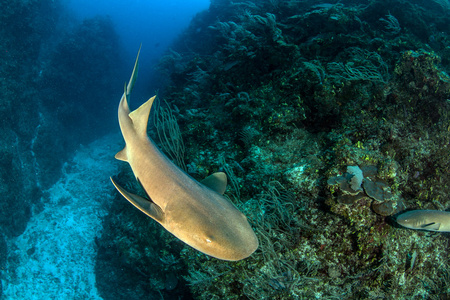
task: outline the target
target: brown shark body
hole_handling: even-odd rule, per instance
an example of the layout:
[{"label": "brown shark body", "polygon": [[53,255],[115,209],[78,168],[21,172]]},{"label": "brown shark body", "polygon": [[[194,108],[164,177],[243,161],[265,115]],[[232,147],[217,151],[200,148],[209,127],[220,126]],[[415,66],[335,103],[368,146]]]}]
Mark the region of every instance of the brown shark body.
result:
[{"label": "brown shark body", "polygon": [[130,112],[127,99],[136,80],[139,52],[132,75],[119,104],[118,113],[120,128],[126,144],[125,148],[116,154],[116,158],[129,163],[135,176],[142,186],[150,199],[144,198],[129,192],[120,186],[111,178],[112,182],[120,193],[137,208],[158,222],[167,230],[185,243],[202,252],[219,259],[234,261],[243,259],[251,255],[258,248],[258,240],[247,219],[231,202],[222,195],[226,187],[226,175],[222,173],[215,173],[199,183],[184,172],[168,159],[156,146],[147,135],[147,126],[150,110],[155,97],[151,98],[134,111]]}]

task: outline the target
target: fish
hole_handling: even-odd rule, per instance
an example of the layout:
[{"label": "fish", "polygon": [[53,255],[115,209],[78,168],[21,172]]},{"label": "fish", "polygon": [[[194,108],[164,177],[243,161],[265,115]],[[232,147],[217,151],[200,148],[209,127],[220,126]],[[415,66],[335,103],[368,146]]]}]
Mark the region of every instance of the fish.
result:
[{"label": "fish", "polygon": [[130,112],[128,99],[136,80],[138,67],[140,48],[137,56],[130,80],[124,87],[124,91],[118,107],[118,116],[120,129],[125,142],[125,147],[115,155],[116,159],[129,163],[136,179],[145,191],[147,197],[143,197],[126,190],[111,177],[112,182],[119,193],[138,209],[157,222],[173,235],[188,245],[201,252],[221,260],[236,261],[247,258],[258,248],[259,242],[245,215],[237,209],[233,203],[223,196],[227,185],[227,175],[222,172],[215,173],[205,178],[202,182],[198,182],[182,170],[163,154],[147,134],[148,120],[151,108],[156,96],[152,97],[138,108]]},{"label": "fish", "polygon": [[431,210],[412,210],[401,214],[396,218],[396,222],[400,225],[406,228],[417,230],[422,230],[438,232],[450,232],[450,212],[445,211]]}]

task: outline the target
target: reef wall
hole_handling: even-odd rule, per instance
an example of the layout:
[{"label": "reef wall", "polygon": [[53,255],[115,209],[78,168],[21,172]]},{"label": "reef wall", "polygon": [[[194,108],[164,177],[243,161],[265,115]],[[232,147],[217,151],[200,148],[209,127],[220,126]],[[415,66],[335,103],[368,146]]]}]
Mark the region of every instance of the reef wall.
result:
[{"label": "reef wall", "polygon": [[117,38],[111,23],[107,18],[94,18],[79,24],[72,20],[59,1],[12,0],[0,2],[0,54],[1,59],[0,72],[0,187],[2,195],[0,206],[0,265],[4,266],[7,251],[4,239],[18,236],[23,232],[31,215],[41,211],[46,200],[42,193],[60,178],[61,165],[81,143],[87,143],[111,130],[115,114],[113,108],[117,104],[109,100],[116,94],[117,73],[121,65]]},{"label": "reef wall", "polygon": [[[376,0],[367,3],[359,1],[243,1],[213,0],[209,10],[197,15],[187,30],[159,64],[168,84],[159,95],[169,103],[181,131],[185,146],[184,159],[187,172],[199,180],[219,169],[227,171],[230,182],[227,195],[249,217],[260,241],[260,247],[254,255],[244,261],[232,263],[209,258],[182,244],[165,233],[156,233],[142,220],[133,224],[117,222],[129,213],[109,216],[111,225],[100,242],[105,244],[104,256],[113,244],[122,246],[114,249],[122,258],[115,266],[133,273],[133,288],[141,291],[146,288],[166,296],[183,294],[188,286],[190,291],[185,297],[199,299],[293,299],[311,298],[342,299],[381,299],[440,298],[449,288],[447,239],[442,235],[432,238],[421,232],[408,231],[396,225],[394,218],[399,211],[419,208],[444,209],[449,207],[449,117],[450,78],[447,74],[450,67],[450,10],[445,1]],[[158,237],[159,244],[141,248],[151,242],[141,229]],[[172,282],[176,273],[177,287],[166,287],[165,282]],[[126,168],[121,176],[131,178]],[[155,262],[160,273],[154,274]]]}]

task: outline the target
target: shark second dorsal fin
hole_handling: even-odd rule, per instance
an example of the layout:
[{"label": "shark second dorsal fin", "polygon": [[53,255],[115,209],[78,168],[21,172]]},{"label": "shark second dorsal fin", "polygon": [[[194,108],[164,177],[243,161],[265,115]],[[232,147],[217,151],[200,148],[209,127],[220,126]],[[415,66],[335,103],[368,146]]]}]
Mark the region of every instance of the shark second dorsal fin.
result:
[{"label": "shark second dorsal fin", "polygon": [[216,172],[202,180],[201,183],[209,188],[222,195],[223,195],[226,189],[227,183],[227,177],[225,173],[223,172]]},{"label": "shark second dorsal fin", "polygon": [[147,127],[149,115],[152,105],[156,96],[154,96],[151,98],[143,104],[138,108],[130,113],[129,116],[132,120],[136,132],[139,136],[143,136],[147,137]]},{"label": "shark second dorsal fin", "polygon": [[164,213],[159,206],[151,201],[144,198],[138,195],[131,193],[127,191],[122,187],[118,184],[110,177],[111,181],[119,192],[132,204],[137,208],[147,215],[152,218],[156,221],[162,224],[164,221]]}]

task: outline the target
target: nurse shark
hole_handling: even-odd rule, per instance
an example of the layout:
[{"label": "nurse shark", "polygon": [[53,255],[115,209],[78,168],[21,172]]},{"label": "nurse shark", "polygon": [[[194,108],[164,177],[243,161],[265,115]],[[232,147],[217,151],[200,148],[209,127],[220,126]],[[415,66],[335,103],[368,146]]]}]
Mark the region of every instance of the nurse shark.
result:
[{"label": "nurse shark", "polygon": [[131,77],[125,88],[118,109],[118,116],[120,128],[125,142],[125,148],[116,154],[115,158],[122,161],[128,162],[136,178],[146,192],[148,198],[141,197],[126,190],[111,178],[115,187],[130,203],[163,226],[167,230],[179,239],[199,251],[222,260],[236,261],[249,257],[258,247],[258,240],[247,219],[223,194],[226,188],[227,180],[225,173],[220,172],[212,174],[201,182],[196,181],[178,167],[161,152],[147,134],[147,127],[149,115],[155,96],[151,98],[131,113],[128,103],[128,99],[137,77],[139,50]]}]

